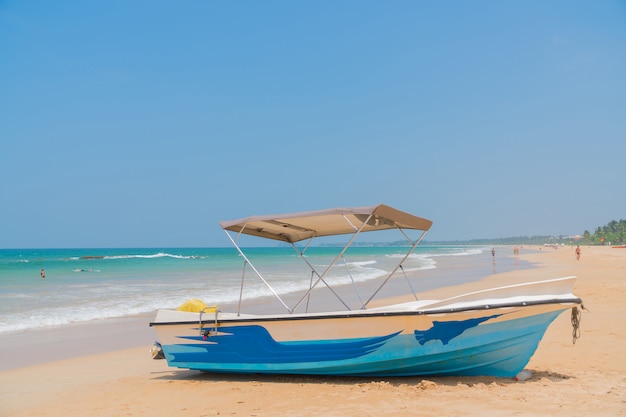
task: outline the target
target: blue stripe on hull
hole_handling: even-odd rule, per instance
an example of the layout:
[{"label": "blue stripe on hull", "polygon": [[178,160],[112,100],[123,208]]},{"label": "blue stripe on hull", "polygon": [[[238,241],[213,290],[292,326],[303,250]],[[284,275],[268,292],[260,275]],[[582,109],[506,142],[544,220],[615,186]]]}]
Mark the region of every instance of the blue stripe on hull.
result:
[{"label": "blue stripe on hull", "polygon": [[[216,343],[190,344],[184,344],[176,345],[176,352],[170,352],[172,362],[200,362],[208,358],[219,358],[219,363],[271,363],[276,364],[308,362],[338,361],[355,358],[375,351],[389,339],[395,336],[400,332],[381,337],[361,339],[296,342],[276,342],[263,326],[252,326],[220,327],[219,331],[226,334],[209,338]],[[195,341],[203,340],[201,336],[183,337]]]},{"label": "blue stripe on hull", "polygon": [[[489,319],[460,322],[450,322],[455,324],[441,327],[434,333],[438,321],[429,332],[415,328],[415,333],[403,334],[397,332],[384,336],[371,338],[321,341],[276,342],[262,326],[245,326],[219,327],[220,335],[200,343],[162,345],[170,366],[216,372],[381,376],[438,375],[488,375],[500,377],[513,377],[527,364],[548,326],[562,311],[557,311],[519,319],[489,323]],[[440,333],[447,326],[452,333]],[[199,337],[186,337],[190,339],[203,340]]]}]

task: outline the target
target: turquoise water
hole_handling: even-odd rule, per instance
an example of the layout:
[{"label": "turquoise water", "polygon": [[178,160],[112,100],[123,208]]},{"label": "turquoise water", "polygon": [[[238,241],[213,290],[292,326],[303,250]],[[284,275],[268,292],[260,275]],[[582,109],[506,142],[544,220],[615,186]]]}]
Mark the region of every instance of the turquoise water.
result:
[{"label": "turquoise water", "polygon": [[[160,308],[175,308],[191,298],[198,298],[212,304],[234,303],[238,300],[243,269],[243,259],[234,248],[148,248],[140,249],[0,249],[0,333],[102,319],[151,313]],[[310,272],[292,248],[287,247],[245,249],[246,254],[278,294],[304,293],[310,285]],[[355,247],[327,275],[327,281],[333,285],[352,284],[350,277],[357,283],[363,283],[384,276],[406,252],[406,247]],[[425,246],[418,248],[404,264],[406,275],[414,275],[422,271],[436,268],[439,261],[446,257],[477,256],[487,252],[487,248],[478,248]],[[322,272],[340,249],[333,247],[312,247],[307,250],[306,260]],[[245,271],[246,282],[244,296],[248,300],[259,299],[271,294],[249,267]],[[45,271],[45,278],[39,277],[42,267]]]}]

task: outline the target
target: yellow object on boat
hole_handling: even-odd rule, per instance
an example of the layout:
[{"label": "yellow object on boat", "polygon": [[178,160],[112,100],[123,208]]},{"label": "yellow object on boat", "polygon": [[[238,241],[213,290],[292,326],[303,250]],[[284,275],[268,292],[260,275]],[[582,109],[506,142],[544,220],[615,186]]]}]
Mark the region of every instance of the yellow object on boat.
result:
[{"label": "yellow object on boat", "polygon": [[208,306],[202,301],[198,299],[190,299],[176,309],[179,311],[194,312],[214,312],[217,310],[217,306]]}]

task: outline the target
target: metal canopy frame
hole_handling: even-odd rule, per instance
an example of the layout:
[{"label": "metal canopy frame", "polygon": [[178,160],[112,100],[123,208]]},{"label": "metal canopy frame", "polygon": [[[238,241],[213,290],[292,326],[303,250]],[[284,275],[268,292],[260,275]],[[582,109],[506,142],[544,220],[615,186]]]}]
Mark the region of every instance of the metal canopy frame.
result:
[{"label": "metal canopy frame", "polygon": [[[324,278],[340,259],[345,259],[344,255],[354,242],[357,237],[367,226],[379,221],[374,212],[366,216],[358,217],[362,224],[355,224],[344,214],[340,214],[353,232],[348,242],[323,271],[318,271],[308,260],[305,256],[306,251],[317,236],[313,235],[306,239],[307,243],[302,249],[298,248],[292,240],[288,242],[311,271],[311,283],[309,288],[306,292],[292,307],[288,305],[250,260],[238,244],[238,240],[242,234],[260,236],[250,231],[246,232],[247,222],[240,223],[235,233],[232,228],[223,227],[224,231],[244,260],[238,309],[236,314],[240,315],[246,269],[247,265],[257,276],[286,310],[290,314],[295,312],[306,299],[308,311],[308,304],[312,291],[322,283],[328,288],[348,311],[353,311],[348,305]],[[399,269],[404,273],[403,264],[423,239],[432,223],[426,219],[429,223],[426,228],[422,227],[407,227],[414,230],[421,230],[422,232],[418,239],[414,241],[408,236],[404,229],[394,222],[393,227],[387,227],[381,230],[398,229],[410,245],[408,252],[401,259],[393,269],[364,303],[351,276],[350,276],[361,305],[360,309],[365,310],[369,304]],[[417,295],[408,279],[404,274],[413,296],[417,299]],[[387,223],[390,219],[384,219]]]}]

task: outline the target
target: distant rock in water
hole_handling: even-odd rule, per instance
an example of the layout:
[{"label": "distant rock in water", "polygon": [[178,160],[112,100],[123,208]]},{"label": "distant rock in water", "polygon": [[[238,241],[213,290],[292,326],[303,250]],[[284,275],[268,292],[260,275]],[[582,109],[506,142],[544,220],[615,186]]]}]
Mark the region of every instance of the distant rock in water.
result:
[{"label": "distant rock in water", "polygon": [[102,259],[105,257],[103,256],[81,256],[80,259]]}]

